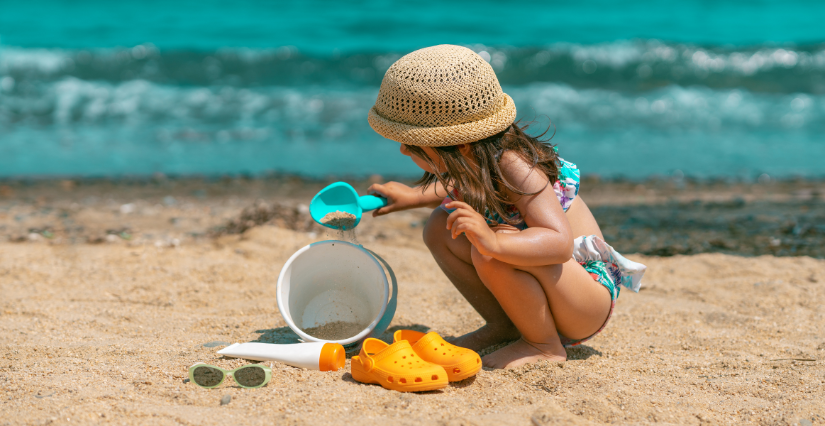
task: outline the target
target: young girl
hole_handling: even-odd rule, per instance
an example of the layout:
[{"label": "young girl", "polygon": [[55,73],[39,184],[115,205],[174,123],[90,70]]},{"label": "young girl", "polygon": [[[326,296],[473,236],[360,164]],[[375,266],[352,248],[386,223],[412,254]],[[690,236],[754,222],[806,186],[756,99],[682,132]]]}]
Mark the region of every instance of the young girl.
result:
[{"label": "young girl", "polygon": [[637,292],[645,266],[624,259],[603,241],[602,232],[584,201],[578,196],[579,172],[575,165],[558,157],[555,148],[524,132],[526,128],[515,121],[516,110],[511,98],[504,94],[490,65],[474,52],[460,46],[440,45],[412,52],[391,65],[382,82],[377,101],[367,117],[374,130],[385,137],[401,143],[401,153],[410,157],[425,172],[415,189],[396,182],[372,185],[369,191],[387,197],[389,204],[373,213],[374,217],[397,211],[428,206],[435,208],[424,230],[424,241],[446,276],[484,319],[486,325],[453,341],[456,345],[478,350],[507,341],[517,341],[482,358],[484,365],[496,368],[510,368],[541,359],[566,361],[565,347],[577,345],[601,331],[611,316],[621,283]]}]

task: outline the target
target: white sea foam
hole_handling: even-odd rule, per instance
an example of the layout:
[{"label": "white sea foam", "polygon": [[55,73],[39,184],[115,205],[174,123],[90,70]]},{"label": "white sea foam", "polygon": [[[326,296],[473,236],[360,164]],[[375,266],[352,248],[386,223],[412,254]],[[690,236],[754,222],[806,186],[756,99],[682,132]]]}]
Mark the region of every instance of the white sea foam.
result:
[{"label": "white sea foam", "polygon": [[[589,44],[556,43],[540,48],[522,48],[475,45],[471,46],[498,71],[507,71],[517,76],[532,69],[563,66],[568,60],[589,75],[599,70],[622,70],[628,68],[636,71],[641,78],[648,78],[655,72],[656,78],[680,78],[687,74],[702,79],[714,74],[747,77],[776,70],[793,69],[803,73],[819,73],[825,70],[825,49],[822,45],[807,48],[770,46],[737,48],[727,47],[710,48],[689,44],[667,43],[656,40],[622,40],[605,43]],[[198,65],[192,72],[203,73],[203,78],[212,79],[220,77],[225,64],[244,67],[262,66],[266,67],[285,66],[303,78],[313,74],[331,72],[349,74],[355,82],[380,80],[380,75],[401,55],[395,52],[372,55],[366,63],[347,68],[347,62],[336,54],[331,57],[304,57],[295,47],[287,46],[271,49],[226,48],[204,53],[170,51],[162,52],[149,43],[132,47],[88,50],[40,49],[0,46],[0,75],[27,72],[45,75],[63,74],[70,75],[81,65],[93,66],[91,72],[119,78],[129,74],[120,71],[134,63],[143,64],[132,71],[150,76],[157,72],[157,62],[145,63],[149,58],[164,63]],[[353,54],[353,58],[365,55]],[[97,61],[89,65],[92,58]]]},{"label": "white sea foam", "polygon": [[37,71],[48,74],[59,72],[74,65],[73,56],[73,52],[59,49],[28,49],[12,47],[0,47],[0,74],[7,74],[15,70],[25,69]]},{"label": "white sea foam", "polygon": [[[46,110],[52,122],[63,125],[75,123],[103,123],[116,120],[137,124],[185,123],[189,126],[275,126],[304,131],[320,129],[330,135],[346,135],[352,132],[371,132],[364,118],[374,100],[375,88],[343,90],[271,87],[255,88],[211,87],[182,87],[158,84],[144,80],[132,80],[121,83],[95,82],[69,77],[53,82],[41,84],[37,92],[9,93],[0,98],[0,120],[24,121],[28,118],[42,120]],[[738,126],[755,129],[796,129],[821,130],[825,122],[825,96],[800,93],[781,94],[755,93],[739,89],[715,90],[704,87],[670,86],[640,93],[626,93],[602,89],[582,89],[563,84],[536,83],[524,86],[505,86],[505,90],[514,98],[521,117],[545,115],[561,125],[579,127],[635,127],[684,130]]]},{"label": "white sea foam", "polygon": [[508,88],[509,92],[516,102],[522,115],[528,111],[547,116],[560,125],[593,128],[627,128],[632,127],[677,130],[706,129],[738,127],[756,129],[806,128],[812,131],[824,130],[825,124],[825,97],[805,94],[759,94],[737,89],[725,90],[716,90],[700,87],[688,87],[672,86],[639,94],[626,94],[600,89],[576,89],[566,85],[541,83],[523,87]]}]

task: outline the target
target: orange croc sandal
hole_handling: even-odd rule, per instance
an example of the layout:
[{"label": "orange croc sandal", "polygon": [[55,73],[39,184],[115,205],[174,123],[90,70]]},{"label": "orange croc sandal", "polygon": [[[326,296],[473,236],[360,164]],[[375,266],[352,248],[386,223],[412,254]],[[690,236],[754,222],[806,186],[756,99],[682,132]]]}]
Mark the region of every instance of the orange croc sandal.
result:
[{"label": "orange croc sandal", "polygon": [[364,341],[359,356],[353,356],[351,360],[351,373],[354,380],[364,383],[378,384],[387,389],[405,392],[429,391],[443,388],[448,386],[448,377],[443,368],[425,361],[418,356],[406,340],[389,345],[379,339],[369,338]]},{"label": "orange croc sandal", "polygon": [[482,367],[480,356],[475,352],[469,349],[458,347],[447,342],[435,332],[424,333],[411,330],[399,330],[394,333],[394,345],[399,342],[408,341],[414,351],[425,361],[439,365],[445,369],[449,382],[460,381],[475,375]]}]

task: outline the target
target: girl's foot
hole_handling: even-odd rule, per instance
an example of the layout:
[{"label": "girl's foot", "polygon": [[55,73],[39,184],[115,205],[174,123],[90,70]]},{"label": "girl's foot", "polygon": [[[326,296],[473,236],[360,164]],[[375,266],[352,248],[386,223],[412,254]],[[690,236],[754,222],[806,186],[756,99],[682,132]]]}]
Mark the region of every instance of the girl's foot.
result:
[{"label": "girl's foot", "polygon": [[509,345],[483,357],[482,362],[484,366],[493,368],[504,369],[515,368],[525,364],[543,360],[563,362],[567,359],[566,352],[561,342],[546,344],[532,344],[521,338],[519,340]]},{"label": "girl's foot", "polygon": [[458,337],[448,340],[453,344],[457,346],[470,349],[475,351],[479,351],[488,347],[505,342],[517,339],[521,336],[515,327],[496,329],[486,325],[474,331]]}]

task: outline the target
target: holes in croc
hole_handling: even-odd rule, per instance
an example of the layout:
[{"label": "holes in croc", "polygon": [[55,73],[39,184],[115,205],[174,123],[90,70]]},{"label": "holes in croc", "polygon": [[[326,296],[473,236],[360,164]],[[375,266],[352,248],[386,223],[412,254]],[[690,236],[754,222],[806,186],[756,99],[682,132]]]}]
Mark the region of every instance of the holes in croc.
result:
[{"label": "holes in croc", "polygon": [[480,363],[480,358],[477,358],[477,364]]},{"label": "holes in croc", "polygon": [[461,372],[460,368],[455,368],[454,367],[453,372],[457,374]]},{"label": "holes in croc", "polygon": [[388,382],[391,383],[394,381],[393,377],[391,376],[390,375],[387,379]]},{"label": "holes in croc", "polygon": [[438,375],[432,375],[431,379],[434,380],[438,380]]},{"label": "holes in croc", "polygon": [[402,378],[398,381],[401,383],[407,383],[405,378]]},{"label": "holes in croc", "polygon": [[423,381],[422,378],[418,377],[416,377],[415,380],[416,383],[422,382]]}]

